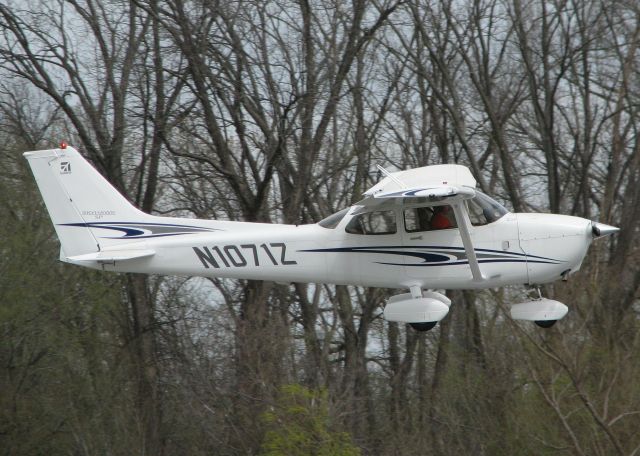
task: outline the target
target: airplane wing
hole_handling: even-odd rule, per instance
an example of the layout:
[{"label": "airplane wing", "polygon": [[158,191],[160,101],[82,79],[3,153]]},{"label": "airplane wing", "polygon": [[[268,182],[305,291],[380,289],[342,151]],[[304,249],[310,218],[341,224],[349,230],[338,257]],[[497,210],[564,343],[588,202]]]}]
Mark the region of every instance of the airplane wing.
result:
[{"label": "airplane wing", "polygon": [[416,203],[451,204],[457,201],[473,198],[475,194],[476,181],[467,167],[460,165],[434,165],[392,173],[380,168],[387,176],[364,193],[365,198],[356,204],[363,207],[358,212],[371,210],[374,206],[381,206]]},{"label": "airplane wing", "polygon": [[372,210],[382,210],[400,205],[419,203],[429,205],[440,205],[447,204],[452,206],[474,280],[479,281],[484,280],[475,252],[471,237],[471,231],[472,227],[464,200],[470,199],[475,196],[476,181],[467,167],[460,165],[435,165],[391,173],[380,167],[378,168],[387,176],[377,184],[365,192],[365,198],[356,204],[360,206],[353,214],[368,212]]}]

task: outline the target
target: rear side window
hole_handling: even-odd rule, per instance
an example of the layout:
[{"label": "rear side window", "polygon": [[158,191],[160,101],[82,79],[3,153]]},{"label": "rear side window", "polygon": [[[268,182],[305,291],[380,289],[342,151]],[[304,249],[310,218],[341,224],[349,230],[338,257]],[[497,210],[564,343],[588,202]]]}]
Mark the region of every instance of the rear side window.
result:
[{"label": "rear side window", "polygon": [[317,223],[322,227],[326,228],[331,229],[335,228],[342,220],[347,213],[350,208],[347,208],[342,210],[327,217],[319,222]]},{"label": "rear side window", "polygon": [[386,235],[396,233],[396,219],[394,211],[377,211],[356,215],[350,220],[345,229],[346,232],[352,234],[375,235]]}]

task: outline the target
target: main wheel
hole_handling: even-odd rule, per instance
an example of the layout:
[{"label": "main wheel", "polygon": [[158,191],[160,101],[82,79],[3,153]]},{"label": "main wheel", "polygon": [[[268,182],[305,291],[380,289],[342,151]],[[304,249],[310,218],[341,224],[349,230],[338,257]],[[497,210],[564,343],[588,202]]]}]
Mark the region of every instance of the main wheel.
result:
[{"label": "main wheel", "polygon": [[539,321],[535,321],[535,324],[543,328],[549,328],[553,326],[557,321],[558,320],[537,320]]},{"label": "main wheel", "polygon": [[438,321],[434,321],[432,322],[431,322],[410,323],[410,326],[415,330],[421,332],[425,332],[430,330],[436,326],[437,322]]}]

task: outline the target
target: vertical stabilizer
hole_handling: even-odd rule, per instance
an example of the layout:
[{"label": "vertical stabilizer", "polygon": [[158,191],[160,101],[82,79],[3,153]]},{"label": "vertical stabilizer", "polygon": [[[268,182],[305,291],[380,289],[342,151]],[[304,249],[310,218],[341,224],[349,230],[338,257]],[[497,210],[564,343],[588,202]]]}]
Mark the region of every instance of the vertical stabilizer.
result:
[{"label": "vertical stabilizer", "polygon": [[148,221],[155,218],[140,211],[131,204],[94,168],[74,148],[68,147],[64,149],[54,149],[23,153],[29,163],[61,244],[61,258],[98,252],[109,241],[96,235],[97,228],[114,222],[129,221]]}]

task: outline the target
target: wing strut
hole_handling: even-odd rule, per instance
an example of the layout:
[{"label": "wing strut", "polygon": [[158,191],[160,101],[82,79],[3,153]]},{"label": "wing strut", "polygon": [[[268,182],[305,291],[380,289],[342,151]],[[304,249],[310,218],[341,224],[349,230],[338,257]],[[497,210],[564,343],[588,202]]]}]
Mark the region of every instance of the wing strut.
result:
[{"label": "wing strut", "polygon": [[470,266],[474,281],[479,282],[485,280],[480,269],[471,238],[470,233],[470,229],[471,223],[468,216],[468,213],[463,201],[460,201],[452,204],[456,220],[460,233],[467,256],[468,261]]}]

